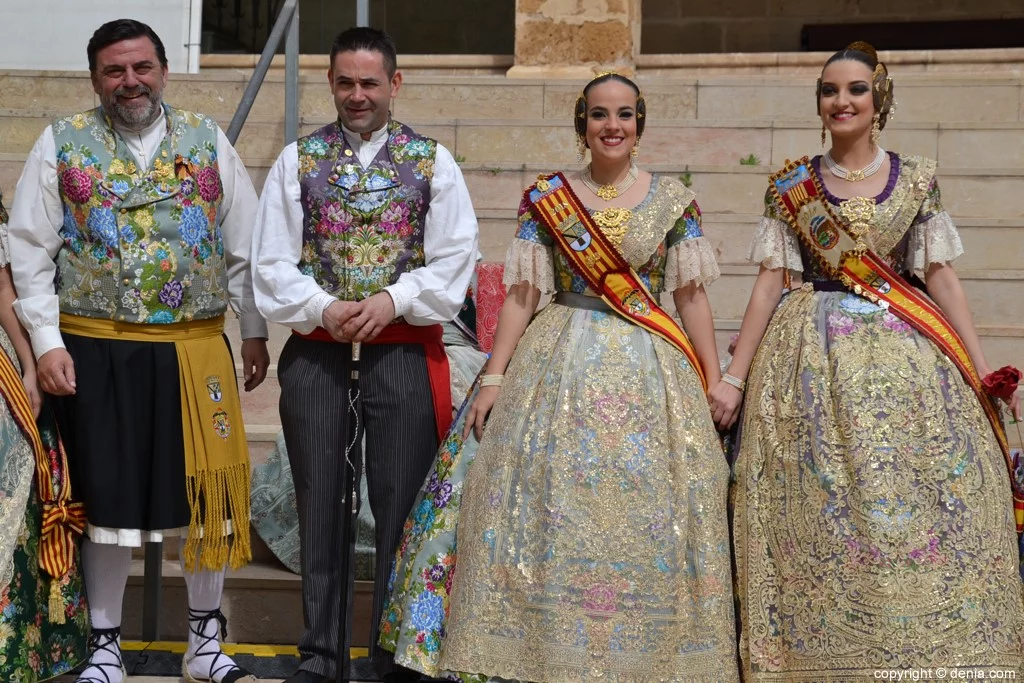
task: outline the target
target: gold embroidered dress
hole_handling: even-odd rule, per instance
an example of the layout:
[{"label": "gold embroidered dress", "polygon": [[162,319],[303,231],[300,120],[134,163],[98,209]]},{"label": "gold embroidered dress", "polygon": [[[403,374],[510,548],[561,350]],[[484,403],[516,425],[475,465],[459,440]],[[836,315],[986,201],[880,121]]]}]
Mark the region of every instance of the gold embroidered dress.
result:
[{"label": "gold embroidered dress", "polygon": [[[956,367],[930,342],[893,314],[826,281],[782,217],[782,209],[769,201],[751,250],[751,260],[764,266],[802,272],[804,285],[786,295],[773,317],[748,375],[733,493],[737,584],[742,626],[740,652],[746,681],[870,681],[879,670],[969,667],[1020,672],[1024,653],[1024,613],[1010,487],[1003,456],[980,404]],[[957,229],[942,207],[931,160],[889,153],[892,169],[887,187],[868,207],[870,246],[900,273],[923,272],[930,264],[950,262],[963,252]],[[826,191],[826,197],[844,217],[842,204]]]},{"label": "gold embroidered dress", "polygon": [[[440,664],[443,669],[535,682],[592,681],[636,682],[738,680],[726,506],[728,470],[699,379],[683,355],[666,342],[611,312],[572,308],[552,302],[537,315],[518,344],[473,463],[466,476],[459,518],[457,564]],[[653,293],[668,292],[693,280],[705,285],[719,275],[713,252],[702,236],[699,212],[691,191],[672,178],[655,176],[646,199],[634,209],[621,239],[621,251]],[[527,281],[545,292],[585,292],[584,281],[574,274],[524,201],[504,272],[506,285]]]}]

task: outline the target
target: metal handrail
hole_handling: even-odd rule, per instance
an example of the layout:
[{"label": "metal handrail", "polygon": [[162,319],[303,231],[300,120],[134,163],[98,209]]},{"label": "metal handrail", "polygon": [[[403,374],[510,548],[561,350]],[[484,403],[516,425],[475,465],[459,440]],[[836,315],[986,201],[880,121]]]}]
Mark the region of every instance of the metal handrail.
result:
[{"label": "metal handrail", "polygon": [[[298,110],[299,14],[298,0],[285,0],[278,14],[259,61],[248,83],[226,134],[231,144],[235,144],[259,91],[283,36],[287,33],[285,49],[285,145],[297,140],[299,124]],[[144,641],[152,642],[160,639],[160,617],[162,582],[163,542],[146,543],[144,565],[142,635]]]},{"label": "metal handrail", "polygon": [[286,31],[288,32],[285,47],[285,143],[289,144],[298,138],[298,69],[299,41],[298,0],[286,0],[279,12],[260,58],[242,96],[241,100],[228,128],[226,135],[231,144],[235,144],[269,69],[274,56]]}]

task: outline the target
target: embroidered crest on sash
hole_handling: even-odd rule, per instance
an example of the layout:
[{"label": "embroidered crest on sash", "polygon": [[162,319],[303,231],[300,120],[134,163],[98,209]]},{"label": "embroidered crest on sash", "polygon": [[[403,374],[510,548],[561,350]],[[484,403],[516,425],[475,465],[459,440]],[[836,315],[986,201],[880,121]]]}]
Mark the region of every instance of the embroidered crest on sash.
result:
[{"label": "embroidered crest on sash", "polygon": [[206,385],[211,400],[220,403],[224,395],[221,388],[221,381],[219,375],[213,375],[206,378]]},{"label": "embroidered crest on sash", "polygon": [[212,415],[213,426],[216,433],[223,439],[227,439],[231,432],[231,424],[227,413],[223,410],[218,410]]}]

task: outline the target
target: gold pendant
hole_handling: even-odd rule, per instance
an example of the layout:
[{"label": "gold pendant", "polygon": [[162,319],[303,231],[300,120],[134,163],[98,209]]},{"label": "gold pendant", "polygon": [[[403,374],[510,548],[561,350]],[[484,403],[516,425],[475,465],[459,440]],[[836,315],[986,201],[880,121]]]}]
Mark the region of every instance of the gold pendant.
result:
[{"label": "gold pendant", "polygon": [[600,198],[606,201],[609,201],[619,196],[618,188],[613,185],[607,184],[599,187],[595,194]]},{"label": "gold pendant", "polygon": [[849,171],[846,180],[850,182],[859,182],[865,180],[864,169]]},{"label": "gold pendant", "polygon": [[860,239],[867,235],[875,217],[876,207],[874,200],[864,197],[858,196],[840,202],[840,214],[847,222],[849,226],[849,231],[855,239]]},{"label": "gold pendant", "polygon": [[620,247],[624,236],[627,230],[629,221],[632,217],[632,212],[628,209],[617,207],[610,207],[606,209],[594,212],[593,217],[595,222],[600,227],[601,231],[615,247]]}]

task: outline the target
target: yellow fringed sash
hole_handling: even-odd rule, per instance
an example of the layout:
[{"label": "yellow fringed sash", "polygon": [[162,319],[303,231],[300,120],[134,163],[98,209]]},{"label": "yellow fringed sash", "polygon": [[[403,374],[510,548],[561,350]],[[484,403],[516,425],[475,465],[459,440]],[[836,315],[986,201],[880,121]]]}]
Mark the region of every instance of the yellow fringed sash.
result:
[{"label": "yellow fringed sash", "polygon": [[[187,496],[192,514],[184,550],[186,567],[218,570],[228,561],[232,568],[240,568],[252,558],[249,530],[250,508],[250,464],[234,367],[230,353],[223,339],[224,317],[173,324],[135,324],[61,314],[60,324],[62,332],[87,337],[126,341],[174,343],[178,359]],[[234,543],[228,543],[233,525]]]}]

